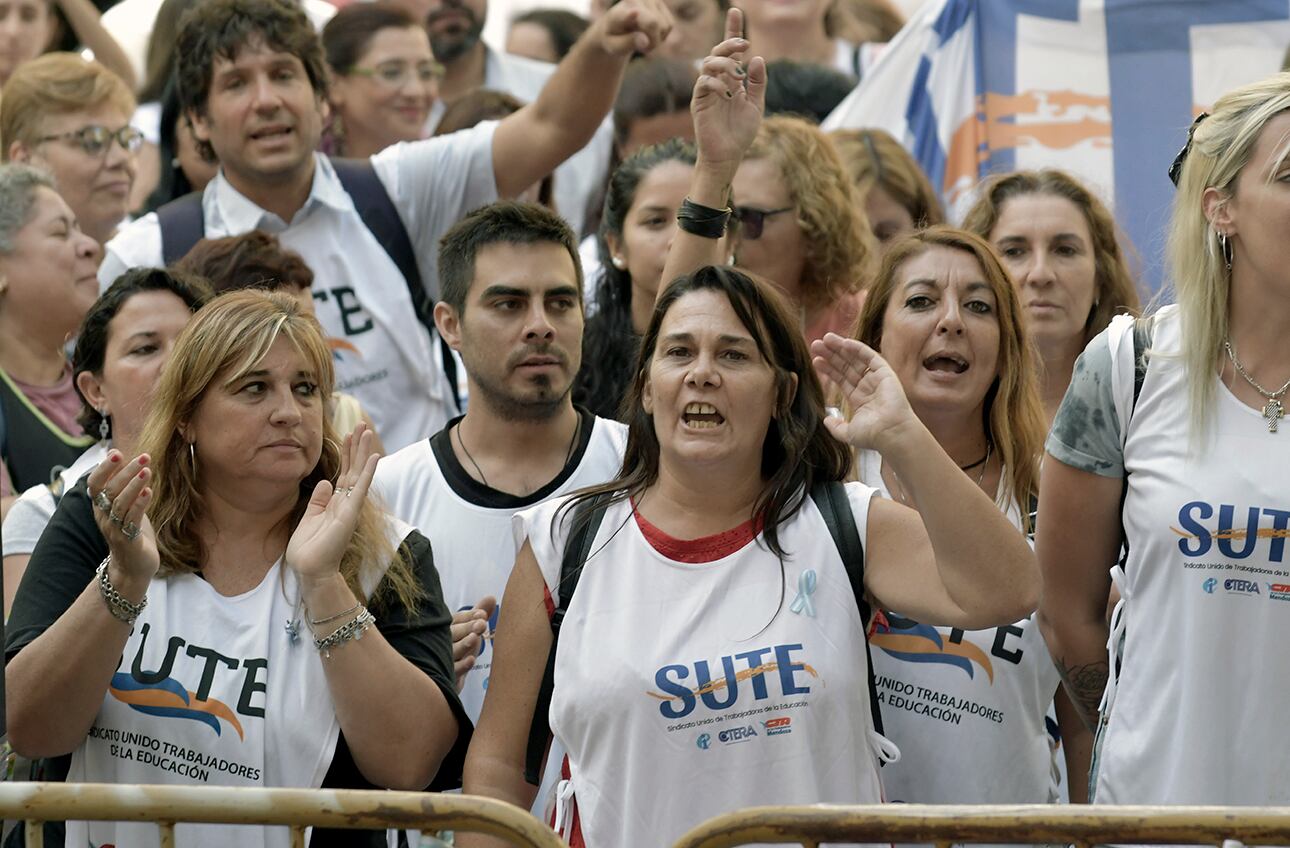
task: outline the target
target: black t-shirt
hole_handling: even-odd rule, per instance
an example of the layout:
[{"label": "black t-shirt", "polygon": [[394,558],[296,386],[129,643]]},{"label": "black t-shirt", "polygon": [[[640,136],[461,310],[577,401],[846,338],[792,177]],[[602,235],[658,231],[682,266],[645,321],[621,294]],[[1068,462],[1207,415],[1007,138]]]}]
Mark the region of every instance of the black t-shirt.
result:
[{"label": "black t-shirt", "polygon": [[[7,662],[43,633],[70,607],[94,577],[98,565],[108,554],[107,544],[96,526],[84,480],[66,493],[34,550],[19,587],[8,623],[5,649]],[[415,610],[409,610],[393,592],[381,593],[370,604],[380,632],[394,649],[437,683],[458,721],[460,730],[452,750],[445,758],[431,788],[444,789],[460,786],[461,770],[473,727],[456,692],[451,647],[450,614],[445,604],[429,541],[415,530],[406,537],[402,553],[425,593]],[[321,788],[375,789],[357,769],[342,731]],[[385,831],[313,830],[311,848],[338,846],[385,846]],[[68,756],[46,766],[45,773],[51,777],[66,776]],[[62,845],[61,833],[55,842],[46,841],[46,845]]]}]

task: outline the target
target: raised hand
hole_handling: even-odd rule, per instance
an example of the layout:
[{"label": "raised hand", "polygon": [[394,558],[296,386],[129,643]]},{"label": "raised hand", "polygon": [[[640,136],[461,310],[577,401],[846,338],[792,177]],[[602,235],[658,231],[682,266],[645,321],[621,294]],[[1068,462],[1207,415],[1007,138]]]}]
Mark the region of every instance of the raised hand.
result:
[{"label": "raised hand", "polygon": [[312,583],[319,583],[337,575],[346,548],[358,523],[360,512],[375,472],[379,455],[373,448],[374,433],[361,421],[345,439],[341,449],[342,463],[335,487],[324,479],[316,485],[304,514],[288,542],[285,560],[306,587]]},{"label": "raised hand", "polygon": [[647,54],[665,41],[672,29],[673,19],[670,11],[663,0],[622,0],[610,8],[593,26],[603,50],[612,55]]},{"label": "raised hand", "polygon": [[153,528],[145,513],[152,499],[150,457],[143,453],[127,463],[120,451],[113,449],[87,479],[88,491],[94,505],[93,512],[96,524],[108,544],[114,566],[127,578],[142,583],[149,582],[159,569],[159,556]]},{"label": "raised hand", "polygon": [[825,423],[834,437],[859,449],[872,449],[882,452],[893,440],[922,426],[910,406],[898,377],[880,355],[870,347],[856,340],[830,333],[810,345],[814,366],[819,375],[839,388],[850,413],[850,420],[830,416]]},{"label": "raised hand", "polygon": [[736,168],[755,139],[764,115],[767,74],[764,60],[760,57],[751,58],[746,69],[741,65],[748,43],[743,37],[743,18],[741,10],[732,7],[727,13],[725,37],[702,62],[691,105],[696,133],[696,144],[700,157],[705,163]]},{"label": "raised hand", "polygon": [[483,640],[491,638],[488,623],[497,607],[496,597],[486,596],[472,608],[459,611],[453,615],[451,626],[452,646],[457,688],[460,692],[464,684],[466,674],[474,667]]}]

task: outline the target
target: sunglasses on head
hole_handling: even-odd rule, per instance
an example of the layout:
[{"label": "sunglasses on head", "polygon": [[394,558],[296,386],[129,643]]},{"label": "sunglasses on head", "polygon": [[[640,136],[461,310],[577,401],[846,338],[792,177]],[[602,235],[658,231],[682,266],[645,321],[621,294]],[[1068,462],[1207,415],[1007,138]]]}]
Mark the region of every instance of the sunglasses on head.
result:
[{"label": "sunglasses on head", "polygon": [[747,206],[736,206],[733,211],[735,217],[739,223],[741,237],[746,239],[753,240],[759,239],[763,233],[766,219],[792,210],[792,206],[768,210]]}]

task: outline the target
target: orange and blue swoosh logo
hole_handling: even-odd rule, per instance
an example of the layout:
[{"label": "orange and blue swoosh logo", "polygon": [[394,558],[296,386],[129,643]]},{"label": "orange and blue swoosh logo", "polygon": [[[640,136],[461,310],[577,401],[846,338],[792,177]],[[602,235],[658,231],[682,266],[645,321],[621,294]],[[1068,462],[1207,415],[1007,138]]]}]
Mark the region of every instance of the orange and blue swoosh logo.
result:
[{"label": "orange and blue swoosh logo", "polygon": [[173,678],[167,678],[155,684],[143,684],[127,673],[115,673],[112,679],[109,691],[113,697],[137,711],[152,716],[193,720],[207,724],[216,732],[217,736],[221,735],[220,718],[229,722],[238,735],[240,740],[244,738],[243,728],[233,711],[224,703],[216,699],[200,700]]},{"label": "orange and blue swoosh logo", "polygon": [[362,358],[359,348],[350,342],[340,338],[328,337],[326,343],[334,359],[338,360],[342,359],[342,353],[351,353],[358,358]]},{"label": "orange and blue swoosh logo", "polygon": [[968,642],[949,642],[932,626],[918,623],[889,614],[887,624],[880,623],[877,630],[871,638],[871,644],[895,659],[910,662],[946,664],[963,669],[971,679],[976,677],[974,663],[983,669],[992,685],[994,672],[989,657],[977,646]]}]

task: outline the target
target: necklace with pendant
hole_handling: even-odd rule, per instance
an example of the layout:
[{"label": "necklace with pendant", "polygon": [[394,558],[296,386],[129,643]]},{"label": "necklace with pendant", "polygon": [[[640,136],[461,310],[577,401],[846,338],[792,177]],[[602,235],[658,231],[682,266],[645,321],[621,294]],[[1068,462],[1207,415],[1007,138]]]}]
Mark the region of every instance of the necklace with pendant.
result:
[{"label": "necklace with pendant", "polygon": [[1278,432],[1278,421],[1285,416],[1285,408],[1282,399],[1290,388],[1290,379],[1281,388],[1275,391],[1269,391],[1263,387],[1248,374],[1237,357],[1230,339],[1225,339],[1224,346],[1227,354],[1238,374],[1266,400],[1261,411],[1263,417],[1267,423],[1269,432],[1274,433]]}]

